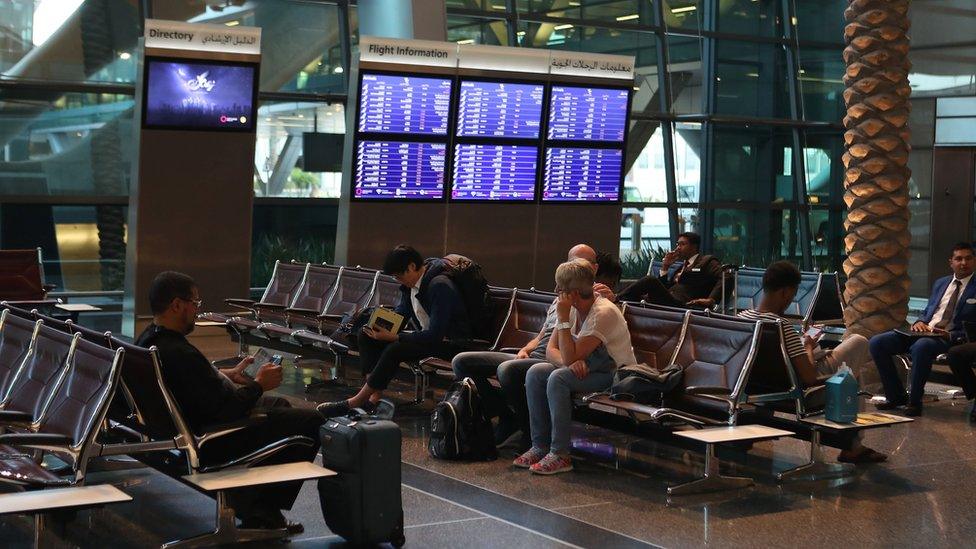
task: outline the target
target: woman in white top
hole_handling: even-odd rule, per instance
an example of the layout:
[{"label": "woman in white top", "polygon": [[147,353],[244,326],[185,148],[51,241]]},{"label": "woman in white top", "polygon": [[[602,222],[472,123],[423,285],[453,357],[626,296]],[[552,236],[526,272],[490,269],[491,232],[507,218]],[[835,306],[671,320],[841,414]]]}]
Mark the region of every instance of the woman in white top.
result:
[{"label": "woman in white top", "polygon": [[[514,461],[515,465],[539,474],[554,474],[572,470],[570,455],[570,439],[572,404],[571,395],[576,392],[591,393],[609,388],[615,367],[636,363],[625,318],[615,304],[593,292],[593,268],[585,261],[578,259],[561,264],[556,271],[555,278],[557,293],[557,323],[547,348],[547,361],[533,365],[526,376],[526,389],[530,420],[532,447]],[[576,320],[571,322],[570,310],[575,308]]]}]

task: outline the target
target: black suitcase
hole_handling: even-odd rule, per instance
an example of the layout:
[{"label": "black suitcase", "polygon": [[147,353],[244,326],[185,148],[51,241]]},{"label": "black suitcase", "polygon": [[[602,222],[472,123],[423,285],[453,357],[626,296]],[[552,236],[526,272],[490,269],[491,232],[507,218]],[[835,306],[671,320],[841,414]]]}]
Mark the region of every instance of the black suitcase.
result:
[{"label": "black suitcase", "polygon": [[320,429],[323,466],[338,473],[338,475],[319,479],[318,485],[323,515],[330,530],[352,544],[361,545],[389,542],[398,548],[405,544],[401,492],[401,430],[395,422],[368,417],[352,416],[328,419]]}]

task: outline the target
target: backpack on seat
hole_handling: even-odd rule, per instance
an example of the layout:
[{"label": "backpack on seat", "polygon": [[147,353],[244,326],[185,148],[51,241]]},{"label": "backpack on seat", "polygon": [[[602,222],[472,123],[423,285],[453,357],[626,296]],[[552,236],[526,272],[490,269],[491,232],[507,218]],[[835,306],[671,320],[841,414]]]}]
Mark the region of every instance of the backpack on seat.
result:
[{"label": "backpack on seat", "polygon": [[479,264],[464,256],[456,254],[449,254],[442,259],[450,266],[446,274],[450,277],[457,287],[465,307],[472,330],[472,335],[475,339],[486,340],[493,339],[492,329],[493,305],[489,296],[488,283],[483,274],[482,268]]},{"label": "backpack on seat", "polygon": [[435,458],[449,460],[491,461],[497,458],[497,450],[495,446],[492,425],[489,419],[485,417],[483,403],[472,378],[466,378],[453,384],[441,402],[437,404],[431,418],[431,431],[428,447],[430,455]]}]

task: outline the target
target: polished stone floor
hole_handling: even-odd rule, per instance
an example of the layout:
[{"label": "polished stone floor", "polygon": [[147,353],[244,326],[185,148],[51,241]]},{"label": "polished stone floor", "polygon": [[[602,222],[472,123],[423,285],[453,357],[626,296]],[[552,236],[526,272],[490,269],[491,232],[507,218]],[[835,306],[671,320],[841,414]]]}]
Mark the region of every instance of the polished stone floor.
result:
[{"label": "polished stone floor", "polygon": [[[510,466],[511,452],[494,462],[460,463],[431,460],[425,446],[431,402],[421,407],[400,407],[397,419],[404,432],[402,479],[407,542],[409,547],[695,547],[708,544],[721,547],[900,546],[949,547],[969,546],[976,534],[974,483],[976,476],[976,437],[965,400],[945,400],[927,405],[924,416],[915,423],[870,431],[864,443],[891,456],[886,464],[863,467],[849,479],[776,483],[774,474],[804,461],[809,445],[792,438],[758,443],[747,453],[731,450],[722,452],[724,473],[755,477],[756,486],[736,492],[668,498],[666,487],[693,479],[702,474],[701,448],[665,435],[640,438],[576,424],[575,428],[576,470],[553,478],[534,476]],[[44,546],[145,547],[207,531],[213,518],[213,501],[138,462],[105,462],[90,481],[112,483],[134,497],[134,502],[82,512],[47,541]],[[306,531],[291,542],[298,547],[341,547],[342,541],[328,531],[321,516],[315,484],[307,482],[290,517],[304,523]],[[316,372],[291,368],[281,392],[302,406],[343,395],[339,389],[304,392],[303,381]],[[31,542],[31,523],[24,517],[0,517],[0,546],[29,547]],[[212,359],[232,354],[235,349],[225,338],[201,335],[195,340]],[[412,387],[403,383],[393,398],[407,401]]]}]

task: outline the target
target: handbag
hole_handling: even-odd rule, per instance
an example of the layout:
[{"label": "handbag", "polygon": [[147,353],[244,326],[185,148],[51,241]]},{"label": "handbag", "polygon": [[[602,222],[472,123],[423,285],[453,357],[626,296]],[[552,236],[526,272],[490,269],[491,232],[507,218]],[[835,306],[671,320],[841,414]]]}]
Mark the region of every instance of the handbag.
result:
[{"label": "handbag", "polygon": [[675,390],[681,382],[683,375],[683,369],[674,363],[661,370],[659,370],[643,363],[621,367],[617,369],[610,390],[610,399],[617,400],[630,401],[642,404],[655,405],[661,405],[665,395]]}]

